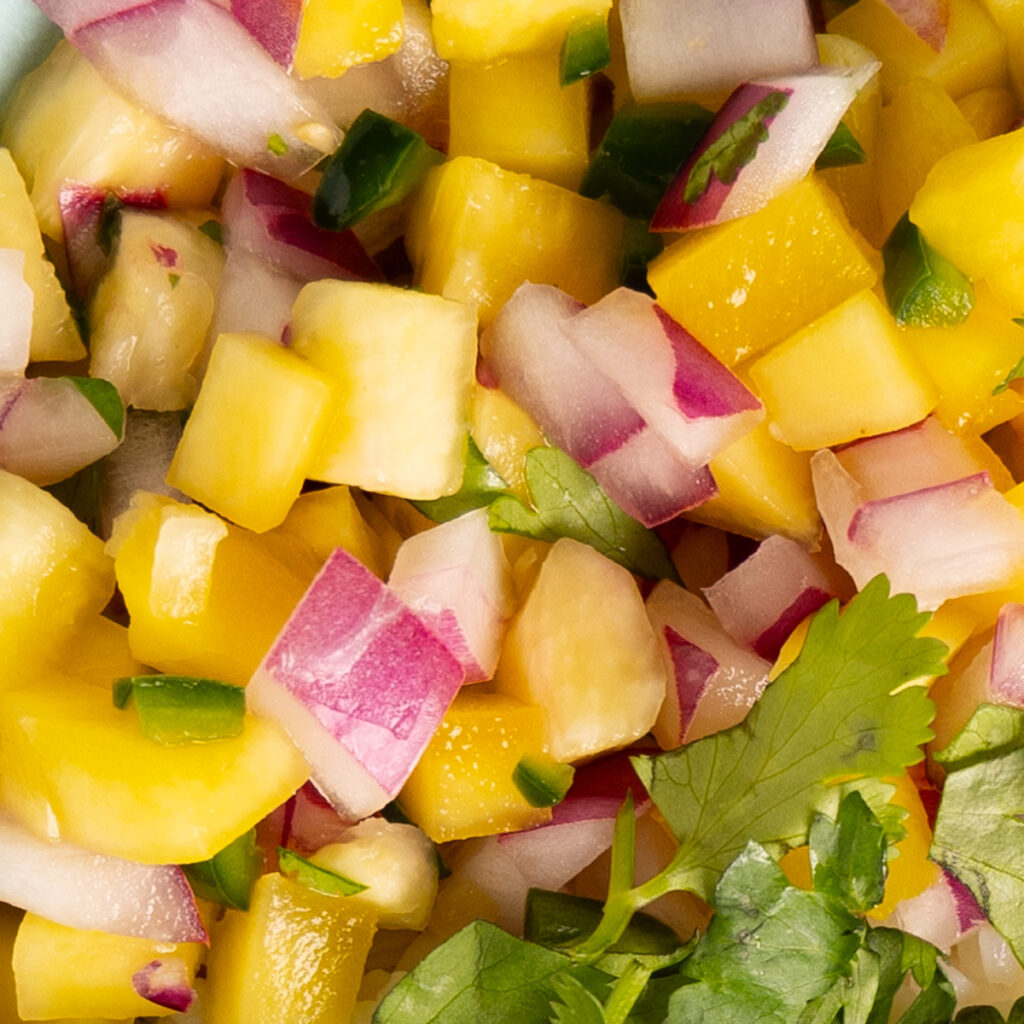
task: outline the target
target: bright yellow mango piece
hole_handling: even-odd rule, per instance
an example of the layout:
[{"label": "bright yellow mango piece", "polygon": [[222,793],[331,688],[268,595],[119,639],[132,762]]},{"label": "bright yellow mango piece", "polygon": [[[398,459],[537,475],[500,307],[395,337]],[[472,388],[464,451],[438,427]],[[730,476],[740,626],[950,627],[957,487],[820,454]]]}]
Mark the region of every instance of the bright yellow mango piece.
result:
[{"label": "bright yellow mango piece", "polygon": [[311,363],[273,341],[254,334],[224,334],[217,341],[198,397],[167,473],[167,482],[228,519],[259,533],[280,524],[299,495],[326,433],[330,415],[331,379]]},{"label": "bright yellow mango piece", "polygon": [[405,241],[414,267],[416,284],[427,291],[477,307],[481,326],[487,326],[499,308],[524,281],[555,285],[585,303],[595,302],[618,285],[624,220],[617,210],[548,182],[505,170],[483,159],[458,157],[431,171],[415,201]]},{"label": "bright yellow mango piece", "polygon": [[983,0],[983,5],[1003,33],[1007,50],[1010,78],[1018,99],[1024,101],[1024,0]]},{"label": "bright yellow mango piece", "polygon": [[1017,115],[1017,104],[1015,96],[1009,89],[1000,87],[986,87],[967,94],[957,101],[957,105],[963,115],[974,130],[978,139],[984,139],[1005,133],[1010,130]]},{"label": "bright yellow mango piece", "polygon": [[[245,685],[305,590],[316,569],[315,559],[307,553],[308,564],[294,557],[294,545],[279,537],[260,537],[199,508],[152,495],[137,495],[132,507],[117,520],[109,547],[114,556],[118,583],[130,615],[129,640],[135,658],[164,672],[211,677],[240,685]],[[286,563],[277,552],[290,556]]]},{"label": "bright yellow mango piece", "polygon": [[528,174],[576,191],[589,164],[587,83],[581,82],[564,87],[560,83],[558,50],[513,55],[497,64],[453,62],[449,74],[449,117],[450,127],[449,156],[478,156],[509,170]]},{"label": "bright yellow mango piece", "polygon": [[0,222],[0,248],[14,248],[25,254],[23,276],[34,295],[32,332],[30,342],[30,361],[61,360],[75,361],[85,356],[86,352],[54,268],[46,257],[39,225],[25,185],[8,149],[0,148],[0,209],[4,210]]},{"label": "bright yellow mango piece", "polygon": [[342,1024],[350,1020],[375,928],[372,912],[339,896],[322,895],[276,873],[262,876],[256,883],[249,911],[229,910],[213,932],[203,1020],[207,1024]]},{"label": "bright yellow mango piece", "polygon": [[48,1020],[61,1017],[132,1018],[136,1016],[164,1016],[173,1012],[138,995],[131,984],[133,975],[154,961],[176,959],[183,965],[189,978],[194,977],[204,947],[198,943],[161,943],[145,939],[71,928],[27,912],[18,931],[13,954],[19,1013],[25,1020]]},{"label": "bright yellow mango piece", "polygon": [[798,451],[813,450],[895,430],[925,418],[938,399],[931,381],[905,348],[891,316],[874,293],[865,290],[803,329],[750,366],[750,375],[766,408],[773,433]]},{"label": "bright yellow mango piece", "polygon": [[434,41],[441,58],[483,62],[520,52],[560,46],[569,25],[577,18],[607,15],[611,7],[611,0],[434,0],[432,7]]},{"label": "bright yellow mango piece", "polygon": [[727,365],[732,365],[784,338],[860,290],[873,286],[878,276],[878,260],[851,229],[835,196],[813,175],[751,215],[686,235],[671,244],[648,267],[648,280],[661,306]]},{"label": "bright yellow mango piece", "polygon": [[305,762],[277,723],[246,715],[243,734],[210,742],[163,745],[143,737],[134,708],[115,708],[109,690],[53,678],[47,688],[33,687],[9,691],[0,707],[0,804],[6,812],[41,836],[64,840],[95,851],[145,863],[183,863],[206,860],[286,800],[309,777]]},{"label": "bright yellow mango piece", "polygon": [[293,60],[293,70],[300,77],[306,79],[316,77],[337,78],[354,65],[383,59],[398,50],[403,40],[403,8],[401,0],[304,0],[299,32]]},{"label": "bright yellow mango piece", "polygon": [[462,690],[455,698],[436,733],[398,796],[402,809],[435,843],[518,830],[549,821],[551,809],[531,807],[511,779],[515,768],[523,754],[540,754],[544,749],[544,715],[540,708],[502,694],[480,693],[472,688]]},{"label": "bright yellow mango piece", "polygon": [[917,76],[933,79],[955,99],[976,89],[1007,84],[1007,52],[1003,36],[983,6],[973,0],[949,0],[950,13],[945,43],[940,50],[934,49],[903,22],[883,0],[859,0],[828,22],[828,31],[855,39],[874,52],[883,63],[880,79],[884,99],[888,102],[899,87]]},{"label": "bright yellow mango piece", "polygon": [[487,387],[477,384],[474,391],[471,416],[471,435],[483,455],[513,491],[525,500],[530,499],[525,480],[525,456],[530,449],[546,445],[543,434],[532,418],[500,389]]}]

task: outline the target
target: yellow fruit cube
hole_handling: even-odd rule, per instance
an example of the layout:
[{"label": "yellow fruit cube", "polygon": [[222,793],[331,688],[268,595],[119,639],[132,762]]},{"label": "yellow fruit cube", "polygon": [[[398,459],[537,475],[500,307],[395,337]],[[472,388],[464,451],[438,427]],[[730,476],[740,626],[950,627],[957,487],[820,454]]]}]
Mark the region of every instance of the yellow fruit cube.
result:
[{"label": "yellow fruit cube", "polygon": [[293,308],[292,339],[294,350],[325,372],[333,382],[332,420],[310,474],[313,478],[416,499],[432,499],[457,491],[461,483],[476,355],[476,319],[470,306],[395,286],[327,279],[304,286]]},{"label": "yellow fruit cube", "polygon": [[527,599],[509,627],[495,679],[498,690],[544,709],[547,751],[559,761],[568,762],[627,745],[649,731],[663,702],[666,683],[660,652],[635,581],[628,571],[587,546],[570,539],[560,539],[551,547]]},{"label": "yellow fruit cube", "polygon": [[132,985],[133,975],[155,961],[177,960],[188,978],[195,976],[203,946],[198,943],[162,943],[151,940],[71,928],[27,912],[18,931],[12,956],[18,995],[18,1013],[25,1020],[49,1020],[62,1017],[131,1018],[137,1016],[163,1016],[173,1012],[138,995]]},{"label": "yellow fruit cube", "polygon": [[170,206],[205,206],[212,201],[223,172],[225,162],[208,148],[123,98],[70,43],[61,41],[46,62],[25,78],[6,114],[0,141],[10,149],[20,170],[24,174],[43,233],[59,242],[64,238],[58,206],[58,193],[67,181],[114,190],[123,195],[139,194],[160,197]]},{"label": "yellow fruit cube", "polygon": [[619,284],[624,220],[617,210],[553,184],[508,171],[480,158],[458,157],[431,171],[412,208],[406,242],[417,284],[427,291],[476,306],[482,326],[486,326],[523,281],[555,285],[585,303],[595,302]]},{"label": "yellow fruit cube", "polygon": [[1007,85],[1007,54],[1004,39],[984,7],[972,0],[949,0],[949,21],[944,45],[936,50],[921,38],[882,0],[859,0],[828,22],[828,31],[857,40],[877,55],[883,63],[880,79],[884,99],[888,103],[899,87],[917,76],[934,80],[955,99],[978,88]]},{"label": "yellow fruit cube", "polygon": [[1017,104],[1013,93],[1008,89],[1000,87],[986,87],[967,94],[958,100],[957,105],[964,117],[975,131],[978,139],[984,139],[1005,133],[1010,130],[1017,116]]},{"label": "yellow fruit cube", "polygon": [[437,843],[522,829],[550,820],[551,809],[531,807],[513,782],[513,773],[522,755],[542,753],[544,746],[544,717],[541,709],[508,696],[463,689],[457,696],[398,797],[402,810]]},{"label": "yellow fruit cube", "polygon": [[350,1020],[375,928],[372,912],[341,897],[320,894],[278,874],[266,874],[257,881],[248,912],[229,910],[213,933],[203,1020],[208,1024],[338,1024]]},{"label": "yellow fruit cube", "polygon": [[611,7],[611,0],[434,0],[432,7],[434,41],[441,58],[481,62],[494,60],[509,54],[560,46],[569,25],[577,18],[607,15]]},{"label": "yellow fruit cube", "polygon": [[403,40],[403,8],[401,0],[304,0],[299,31],[293,61],[293,71],[301,78],[325,77],[337,78],[354,65],[383,59],[398,50]]},{"label": "yellow fruit cube", "polygon": [[51,677],[48,686],[9,690],[0,709],[0,803],[5,811],[42,837],[67,841],[101,853],[152,864],[185,863],[208,859],[286,800],[308,777],[308,766],[277,723],[246,715],[242,735],[208,742],[162,745],[143,736],[133,707],[115,708],[109,690]]},{"label": "yellow fruit cube", "polygon": [[860,290],[873,286],[878,276],[878,259],[851,229],[835,196],[813,175],[751,215],[687,235],[672,243],[648,267],[648,279],[660,305],[728,366],[732,365],[784,338]]},{"label": "yellow fruit cube", "polygon": [[559,82],[559,52],[551,50],[511,56],[498,64],[452,62],[449,74],[450,157],[467,156],[484,158],[508,170],[529,174],[576,191],[589,162],[588,130],[589,116],[586,82],[563,87]]},{"label": "yellow fruit cube", "polygon": [[227,518],[259,533],[282,523],[300,492],[326,433],[330,413],[331,379],[309,362],[275,342],[255,334],[223,334],[217,341],[197,400],[168,470],[166,482]]},{"label": "yellow fruit cube", "polygon": [[773,434],[799,451],[813,450],[895,430],[923,419],[934,406],[938,397],[930,380],[906,349],[890,314],[872,291],[859,293],[773,349],[750,367],[750,375],[766,408]]},{"label": "yellow fruit cube", "polygon": [[543,434],[532,418],[500,389],[487,387],[477,384],[474,391],[471,418],[471,435],[483,455],[510,488],[525,500],[530,500],[525,480],[525,456],[530,449],[546,445]]},{"label": "yellow fruit cube", "polygon": [[1024,99],[1024,0],[983,0],[983,5],[1002,32],[1006,43],[1010,77],[1018,99]]},{"label": "yellow fruit cube", "polygon": [[309,566],[282,562],[278,555],[281,538],[264,538],[228,523],[196,506],[183,505],[167,498],[139,493],[130,509],[117,519],[109,547],[114,559],[118,583],[130,615],[129,642],[135,658],[164,672],[203,676],[245,685],[307,587],[310,577]]},{"label": "yellow fruit cube", "polygon": [[54,662],[65,671],[72,672],[76,680],[109,689],[114,679],[146,673],[146,667],[131,654],[128,628],[101,615],[94,615],[83,621],[68,638],[67,642],[61,646],[61,660]]},{"label": "yellow fruit cube", "polygon": [[30,360],[35,361],[62,360],[75,361],[85,356],[86,352],[53,266],[46,257],[38,223],[24,183],[8,149],[0,149],[0,248],[13,248],[25,254],[23,276],[34,295],[32,332],[30,343]]},{"label": "yellow fruit cube", "polygon": [[104,609],[114,590],[113,565],[101,542],[67,508],[42,489],[20,477],[0,469],[0,690],[18,684],[52,658],[57,642]]}]

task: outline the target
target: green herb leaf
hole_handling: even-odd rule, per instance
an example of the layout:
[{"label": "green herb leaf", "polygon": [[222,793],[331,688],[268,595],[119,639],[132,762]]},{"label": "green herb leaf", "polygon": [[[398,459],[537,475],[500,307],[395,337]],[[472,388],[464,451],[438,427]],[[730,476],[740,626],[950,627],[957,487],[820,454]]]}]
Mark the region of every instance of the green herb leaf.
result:
[{"label": "green herb leaf", "polygon": [[862,164],[866,162],[866,153],[845,122],[840,122],[821,153],[815,163],[816,169],[820,170],[829,168]]},{"label": "green herb leaf", "polygon": [[745,114],[735,120],[697,159],[690,170],[684,191],[684,199],[687,204],[693,204],[708,190],[712,174],[724,185],[735,181],[741,169],[752,161],[760,144],[769,138],[769,124],[788,103],[789,92],[781,90],[771,90]]},{"label": "green herb leaf", "polygon": [[525,464],[525,475],[534,510],[512,495],[501,496],[489,506],[490,529],[500,532],[510,532],[545,541],[568,537],[590,545],[607,557],[643,577],[679,579],[674,566],[660,539],[626,514],[605,494],[595,480],[562,451],[554,448],[536,448],[527,453]]},{"label": "green herb leaf", "polygon": [[572,783],[575,772],[572,765],[559,762],[548,755],[524,754],[513,771],[513,782],[519,791],[532,807],[550,807],[562,802]]},{"label": "green herb leaf", "polygon": [[113,699],[115,706],[124,709],[133,698],[137,709],[141,732],[149,739],[164,745],[212,741],[240,735],[244,729],[245,692],[243,687],[209,679],[168,675],[141,675],[117,680],[113,686]]},{"label": "green herb leaf", "polygon": [[461,487],[455,494],[430,501],[414,500],[410,502],[419,512],[436,523],[447,522],[471,511],[489,506],[496,498],[509,492],[507,483],[492,467],[470,436],[467,446],[466,462]]},{"label": "green herb leaf", "polygon": [[308,888],[325,895],[348,896],[367,890],[367,886],[316,864],[292,850],[279,846],[278,851],[279,868],[281,872]]},{"label": "green herb leaf", "polygon": [[556,975],[552,982],[557,998],[551,1005],[552,1013],[550,1018],[551,1024],[607,1024],[602,1004],[588,989],[575,978],[568,974]]},{"label": "green herb leaf", "polygon": [[941,970],[937,968],[932,981],[917,997],[908,1009],[898,1020],[898,1024],[948,1024],[956,1006],[956,994],[951,984]]},{"label": "green herb leaf", "polygon": [[286,154],[289,148],[287,143],[283,137],[277,133],[273,133],[268,137],[267,144],[268,149],[274,156],[282,156]]},{"label": "green herb leaf", "polygon": [[219,245],[223,245],[223,235],[222,226],[219,220],[212,218],[205,221],[198,226],[198,230]]},{"label": "green herb leaf", "polygon": [[867,911],[881,902],[884,894],[887,839],[884,830],[859,793],[853,792],[842,800],[836,821],[820,814],[815,816],[809,832],[810,857],[815,890],[829,894],[850,908],[859,911]]},{"label": "green herb leaf", "polygon": [[233,909],[248,911],[253,888],[262,868],[262,856],[257,845],[255,827],[237,838],[225,848],[206,861],[181,865],[197,896]]},{"label": "green herb leaf", "polygon": [[124,431],[125,409],[117,388],[109,381],[99,378],[71,376],[67,378],[90,403],[119,440],[123,439]]},{"label": "green herb leaf", "polygon": [[560,82],[563,87],[573,84],[595,73],[608,65],[611,58],[607,14],[579,16],[570,23],[560,53]]},{"label": "green herb leaf", "polygon": [[181,275],[177,273],[168,273],[168,279],[172,289],[176,287],[180,281]]}]

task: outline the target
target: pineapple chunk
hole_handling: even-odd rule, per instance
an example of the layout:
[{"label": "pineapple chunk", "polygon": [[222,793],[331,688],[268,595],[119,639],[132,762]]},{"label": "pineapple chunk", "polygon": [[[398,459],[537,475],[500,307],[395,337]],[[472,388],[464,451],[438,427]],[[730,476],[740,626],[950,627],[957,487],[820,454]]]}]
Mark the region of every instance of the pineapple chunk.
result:
[{"label": "pineapple chunk", "polygon": [[587,546],[567,538],[554,543],[524,604],[509,627],[495,679],[499,690],[544,709],[548,752],[558,761],[569,762],[626,745],[644,735],[653,725],[664,696],[666,681],[660,652],[636,584],[628,571]]},{"label": "pineapple chunk", "polygon": [[293,64],[293,72],[303,79],[316,77],[337,78],[354,65],[381,60],[399,49],[403,39],[403,8],[401,0],[304,0]]},{"label": "pineapple chunk", "polygon": [[324,371],[333,380],[332,421],[310,475],[317,479],[415,499],[432,499],[457,491],[461,483],[476,355],[476,322],[472,309],[460,303],[398,287],[360,282],[327,280],[305,285],[293,308],[292,333],[294,350]]},{"label": "pineapple chunk", "polygon": [[189,863],[208,859],[284,802],[308,777],[308,768],[301,756],[277,724],[247,714],[242,735],[208,742],[166,746],[143,737],[134,710],[114,707],[109,690],[51,676],[47,686],[8,690],[0,710],[0,807],[41,837],[64,840],[94,851],[150,864]]},{"label": "pineapple chunk", "polygon": [[544,715],[541,709],[504,695],[463,689],[455,698],[436,733],[397,798],[404,811],[435,843],[524,829],[550,820],[551,809],[531,807],[513,782],[513,772],[523,754],[538,754],[544,750]]},{"label": "pineapple chunk", "polygon": [[373,912],[342,897],[323,895],[277,874],[266,874],[257,881],[248,913],[230,909],[214,931],[203,1020],[208,1024],[339,1024],[349,1022],[375,929]]},{"label": "pineapple chunk", "polygon": [[167,473],[167,483],[231,520],[258,533],[281,524],[299,493],[327,428],[331,385],[330,378],[299,356],[272,341],[253,334],[223,334],[216,342],[200,393]]},{"label": "pineapple chunk", "polygon": [[0,248],[12,248],[24,253],[23,277],[34,295],[32,331],[30,342],[30,360],[35,361],[61,360],[74,361],[86,356],[86,352],[53,266],[46,258],[39,226],[24,183],[8,149],[0,150]]},{"label": "pineapple chunk", "polygon": [[29,913],[24,916],[14,946],[13,961],[18,997],[18,1013],[25,1020],[49,1020],[62,1017],[131,1018],[137,1016],[163,1016],[173,1012],[137,994],[132,985],[133,975],[155,961],[179,960],[184,975],[191,979],[196,973],[202,948],[198,943],[161,943],[146,939],[71,928]]},{"label": "pineapple chunk", "polygon": [[530,416],[501,390],[476,384],[472,407],[471,434],[482,454],[513,491],[525,500],[530,500],[525,478],[525,456],[530,449],[545,445],[543,434]]},{"label": "pineapple chunk", "polygon": [[112,265],[101,281],[88,311],[91,334],[90,375],[113,382],[125,403],[136,408],[164,411],[186,408],[194,401],[199,385],[195,369],[214,310],[214,302],[224,258],[222,247],[198,230],[198,220],[166,214],[127,210],[121,212],[121,225]]},{"label": "pineapple chunk", "polygon": [[63,40],[40,67],[27,76],[7,112],[0,141],[10,149],[20,170],[24,174],[43,233],[59,242],[64,238],[58,203],[59,191],[68,182],[111,189],[124,197],[142,196],[174,206],[204,206],[211,202],[221,179],[225,162],[208,148],[121,97],[70,43]]}]

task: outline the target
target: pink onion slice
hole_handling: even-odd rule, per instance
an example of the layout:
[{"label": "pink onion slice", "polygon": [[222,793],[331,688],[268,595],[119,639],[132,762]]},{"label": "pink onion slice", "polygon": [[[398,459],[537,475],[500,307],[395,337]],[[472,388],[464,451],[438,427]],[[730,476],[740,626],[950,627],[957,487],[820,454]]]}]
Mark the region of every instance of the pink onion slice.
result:
[{"label": "pink onion slice", "polygon": [[146,0],[138,5],[110,0],[41,0],[39,6],[112,84],[177,127],[189,132],[240,166],[256,167],[286,179],[300,176],[340,143],[341,134],[328,116],[297,81],[292,81],[228,11],[211,0]]},{"label": "pink onion slice", "polygon": [[143,865],[110,856],[92,853],[67,843],[52,843],[39,839],[17,824],[0,818],[0,900],[69,927],[97,930],[165,942],[204,942],[209,941],[192,892],[180,867]]},{"label": "pink onion slice", "polygon": [[280,722],[310,763],[315,783],[342,816],[356,821],[382,808],[399,790],[432,736],[463,680],[462,667],[435,634],[390,590],[350,554],[339,548],[330,556],[278,636],[246,689],[250,709]]},{"label": "pink onion slice", "polygon": [[0,374],[22,374],[29,362],[34,306],[34,294],[24,278],[25,253],[20,250],[0,247],[0,306],[3,310],[3,316],[0,320]]},{"label": "pink onion slice", "polygon": [[510,570],[499,535],[489,530],[487,510],[480,509],[416,534],[404,541],[397,552],[387,585],[433,629],[462,665],[467,683],[491,679],[497,664],[503,627],[514,611],[514,593]]},{"label": "pink onion slice", "polygon": [[299,0],[230,0],[230,10],[234,16],[279,65],[287,70],[291,67],[298,36],[298,32],[303,3]]},{"label": "pink onion slice", "polygon": [[703,591],[707,600],[722,626],[736,641],[768,661],[774,661],[787,637],[801,621],[837,595],[831,582],[812,555],[797,543],[779,534],[766,539],[751,556]]},{"label": "pink onion slice", "polygon": [[991,664],[989,672],[989,692],[993,701],[1024,708],[1024,603],[1007,603],[998,615],[993,642]]},{"label": "pink onion slice", "polygon": [[181,957],[168,956],[151,962],[133,974],[132,981],[133,988],[138,995],[160,1006],[179,1012],[187,1011],[197,995],[191,985],[191,975],[185,961]]},{"label": "pink onion slice", "polygon": [[918,895],[899,902],[885,923],[922,938],[946,952],[966,933],[986,920],[983,914],[978,918],[979,908],[967,889],[949,872],[943,870],[934,883]]},{"label": "pink onion slice", "polygon": [[[685,230],[719,223],[752,213],[801,180],[808,173],[860,88],[876,73],[880,65],[874,62],[853,68],[822,68],[799,75],[747,83],[739,87],[720,109],[705,136],[674,179],[657,210],[651,225],[653,230]],[[773,93],[786,97],[785,105],[775,114],[763,120],[768,137],[759,144],[751,161],[739,169],[733,182],[721,181],[712,170],[708,187],[690,203],[685,196],[690,175],[709,147]]]},{"label": "pink onion slice", "polygon": [[882,0],[886,5],[921,39],[937,52],[941,52],[945,46],[950,16],[950,0]]}]

